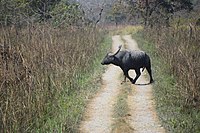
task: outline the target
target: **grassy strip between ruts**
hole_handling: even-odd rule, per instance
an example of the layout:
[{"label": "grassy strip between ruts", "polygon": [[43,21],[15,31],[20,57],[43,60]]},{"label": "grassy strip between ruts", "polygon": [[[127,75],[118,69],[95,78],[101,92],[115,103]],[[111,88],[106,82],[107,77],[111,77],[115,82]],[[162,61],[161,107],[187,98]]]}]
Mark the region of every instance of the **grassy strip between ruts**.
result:
[{"label": "grassy strip between ruts", "polygon": [[[127,119],[130,114],[128,114],[129,110],[128,103],[127,104],[128,94],[132,93],[131,87],[129,83],[124,83],[122,87],[120,90],[120,92],[117,98],[117,101],[114,106],[114,115],[113,113],[114,122],[112,126],[112,132],[115,133],[129,133],[133,132],[134,129],[130,126],[127,120]],[[140,26],[119,26],[119,27],[110,31],[110,34],[113,35],[125,35],[133,33],[135,33],[141,30],[143,28]]]},{"label": "grassy strip between ruts", "polygon": [[117,98],[117,101],[115,105],[114,106],[114,115],[113,113],[114,122],[112,126],[112,132],[115,133],[129,133],[133,132],[134,129],[130,126],[127,120],[128,115],[129,116],[128,112],[129,112],[128,104],[127,102],[128,94],[131,93],[132,89],[131,91],[131,85],[128,83],[124,83],[122,88],[121,87],[120,92]]},{"label": "grassy strip between ruts", "polygon": [[110,47],[111,41],[111,37],[109,36],[105,36],[104,40],[102,42],[99,47],[99,52],[91,64],[90,69],[90,71],[86,73],[80,73],[79,77],[76,82],[76,85],[79,89],[72,92],[66,92],[68,91],[68,87],[66,86],[65,92],[63,92],[60,96],[56,107],[51,107],[58,111],[56,113],[55,111],[53,116],[57,116],[55,117],[50,118],[48,114],[46,117],[47,117],[46,124],[41,127],[41,128],[36,131],[39,132],[69,132],[67,133],[74,132],[72,133],[78,132],[79,124],[85,110],[87,102],[99,88],[100,86],[100,77],[104,70],[103,67],[101,67],[100,63],[105,53]]},{"label": "grassy strip between ruts", "polygon": [[196,133],[200,131],[200,114],[198,110],[194,108],[189,108],[184,106],[185,101],[181,95],[176,83],[176,77],[173,77],[175,76],[169,74],[169,68],[167,63],[161,58],[156,50],[156,46],[144,39],[141,32],[137,32],[139,33],[133,34],[133,38],[137,41],[140,47],[150,55],[152,61],[152,65],[153,75],[155,79],[154,90],[154,96],[156,101],[157,109],[159,116],[165,127],[169,132],[179,133],[184,133],[191,132]]}]

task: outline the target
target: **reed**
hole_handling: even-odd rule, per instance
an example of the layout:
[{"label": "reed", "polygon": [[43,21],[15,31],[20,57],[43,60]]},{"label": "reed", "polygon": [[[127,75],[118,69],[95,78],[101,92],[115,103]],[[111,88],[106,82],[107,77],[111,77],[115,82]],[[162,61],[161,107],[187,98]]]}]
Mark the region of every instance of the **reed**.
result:
[{"label": "reed", "polygon": [[102,41],[102,35],[96,27],[96,29],[87,27],[79,29],[74,27],[66,28],[54,28],[47,24],[43,25],[39,23],[18,29],[11,27],[1,27],[0,32],[0,87],[0,132],[32,132],[43,127],[50,118],[55,116],[56,112],[60,105],[60,97],[64,94],[69,97],[80,90],[79,81],[83,73],[89,72],[93,61],[95,59],[100,48],[99,42]]},{"label": "reed", "polygon": [[146,35],[147,38],[151,38],[152,41],[156,43],[156,48],[157,46],[159,56],[160,56],[164,59],[166,63],[165,65],[169,65],[170,70],[169,71],[175,78],[176,76],[177,86],[178,90],[179,88],[180,93],[185,100],[185,105],[188,106],[199,107],[200,103],[200,67],[199,69],[200,63],[200,51],[199,53],[200,47],[199,43],[200,39],[200,30],[198,26],[186,25],[182,25],[184,26],[176,26],[168,28],[158,28],[158,27],[152,30],[149,30]]}]

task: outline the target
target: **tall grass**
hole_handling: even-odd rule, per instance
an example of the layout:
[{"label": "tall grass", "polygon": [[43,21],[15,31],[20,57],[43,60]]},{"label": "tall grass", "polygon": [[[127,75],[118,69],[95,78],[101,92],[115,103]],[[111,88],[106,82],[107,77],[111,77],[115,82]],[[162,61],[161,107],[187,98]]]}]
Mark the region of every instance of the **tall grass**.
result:
[{"label": "tall grass", "polygon": [[200,128],[200,119],[199,107],[200,102],[199,99],[200,89],[199,91],[200,86],[198,81],[200,81],[199,77],[200,75],[199,67],[200,63],[199,56],[199,51],[200,47],[199,42],[199,31],[198,27],[192,27],[194,28],[191,33],[191,28],[186,26],[179,26],[181,27],[162,28],[158,28],[150,29],[137,33],[133,35],[134,37],[142,48],[144,50],[151,56],[152,62],[153,75],[155,79],[154,90],[154,95],[156,100],[157,108],[160,117],[164,125],[166,130],[170,132],[199,132]]},{"label": "tall grass", "polygon": [[180,92],[182,96],[185,100],[185,105],[199,108],[200,102],[200,66],[200,51],[199,53],[200,47],[199,43],[200,41],[200,31],[199,27],[189,26],[190,25],[186,26],[185,25],[181,26],[176,26],[168,28],[163,28],[165,27],[152,29],[146,32],[146,37],[154,41],[158,50],[159,55],[163,58],[170,69],[169,72],[176,77],[177,84],[177,88]]},{"label": "tall grass", "polygon": [[[71,103],[69,102],[73,101],[69,98],[75,98],[81,90],[80,84],[83,79],[83,73],[89,73],[91,70],[91,63],[98,55],[98,50],[101,48],[98,42],[102,41],[102,36],[98,29],[88,28],[81,29],[73,28],[54,29],[49,25],[39,25],[35,24],[35,25],[28,26],[21,29],[18,29],[6,27],[1,27],[0,32],[0,79],[0,132],[23,132],[46,131],[44,129],[51,131],[57,131],[58,128],[62,130],[69,131],[74,129],[69,117],[72,117],[77,114],[73,112],[71,116],[63,118],[62,112],[66,112],[70,115],[70,106],[80,106],[77,104],[83,104],[80,99],[74,99],[78,101]],[[54,127],[50,130],[48,124],[57,125],[48,121],[55,118],[60,119],[60,122],[66,121],[67,122],[60,127]]]}]

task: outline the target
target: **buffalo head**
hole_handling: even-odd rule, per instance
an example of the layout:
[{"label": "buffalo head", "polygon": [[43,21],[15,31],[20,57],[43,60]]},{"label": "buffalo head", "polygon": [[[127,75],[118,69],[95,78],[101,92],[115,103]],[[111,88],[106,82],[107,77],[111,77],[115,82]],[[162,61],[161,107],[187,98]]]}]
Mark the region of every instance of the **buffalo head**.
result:
[{"label": "buffalo head", "polygon": [[107,53],[107,54],[101,63],[102,65],[106,65],[110,64],[114,62],[116,57],[114,56],[117,54],[118,54],[122,46],[123,45],[120,45],[118,50],[115,54]]}]

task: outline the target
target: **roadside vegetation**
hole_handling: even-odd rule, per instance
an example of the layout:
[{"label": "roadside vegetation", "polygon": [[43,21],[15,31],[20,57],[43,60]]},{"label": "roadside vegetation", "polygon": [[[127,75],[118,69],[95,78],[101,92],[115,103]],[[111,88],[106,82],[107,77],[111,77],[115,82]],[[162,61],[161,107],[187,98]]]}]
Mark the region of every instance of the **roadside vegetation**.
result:
[{"label": "roadside vegetation", "polygon": [[4,132],[33,132],[37,131],[41,132],[52,131],[66,131],[73,132],[77,127],[78,123],[82,116],[82,114],[86,100],[98,87],[92,86],[99,80],[97,76],[101,70],[99,63],[105,54],[106,50],[111,42],[107,37],[104,41],[104,31],[100,31],[97,29],[90,28],[82,29],[75,29],[75,32],[71,29],[55,29],[47,25],[38,25],[31,28],[24,28],[16,33],[9,29],[3,28],[0,33],[1,43],[1,65],[0,69],[1,75],[1,89],[0,100],[1,110],[0,129]]},{"label": "roadside vegetation", "polygon": [[111,39],[105,36],[107,32],[94,26],[92,22],[87,21],[82,10],[78,4],[70,3],[66,1],[40,1],[36,2],[32,1],[19,1],[11,0],[9,1],[0,1],[0,8],[0,80],[0,132],[77,132],[79,123],[82,117],[87,100],[92,96],[98,88],[99,75],[103,70],[100,64],[101,60],[105,54],[106,49],[110,49]]},{"label": "roadside vegetation", "polygon": [[[154,95],[156,99],[157,109],[159,113],[160,117],[166,129],[171,132],[192,132],[197,133],[200,129],[200,119],[199,104],[200,106],[199,96],[200,92],[199,87],[199,69],[200,62],[199,58],[199,41],[197,37],[195,40],[194,36],[199,36],[198,29],[192,36],[191,40],[190,29],[184,26],[175,30],[174,28],[168,29],[159,29],[159,33],[160,35],[156,35],[156,30],[143,31],[133,34],[134,37],[142,48],[144,50],[151,56],[152,60],[152,67],[154,75],[155,80],[154,89]],[[173,34],[176,33],[176,35]]]}]

